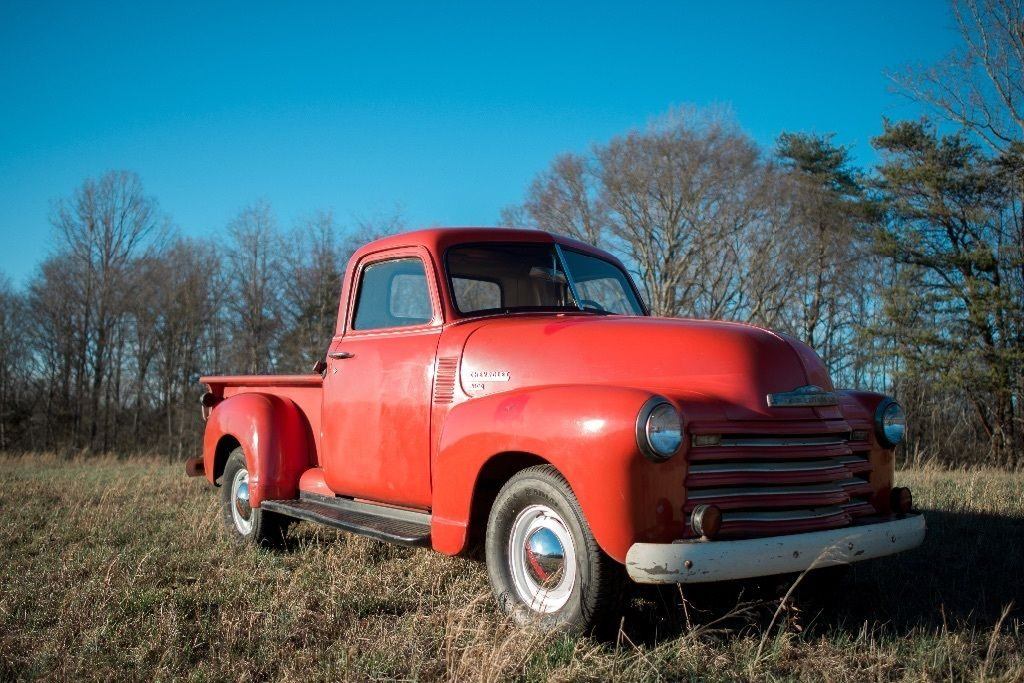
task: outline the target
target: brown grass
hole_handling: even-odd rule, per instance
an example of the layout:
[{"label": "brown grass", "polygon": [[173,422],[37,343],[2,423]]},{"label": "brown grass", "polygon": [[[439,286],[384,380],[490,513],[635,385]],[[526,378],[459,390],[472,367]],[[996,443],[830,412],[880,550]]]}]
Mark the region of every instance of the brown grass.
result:
[{"label": "brown grass", "polygon": [[631,590],[619,630],[602,637],[574,638],[518,628],[495,613],[482,564],[393,546],[302,523],[291,530],[292,547],[282,552],[235,547],[222,534],[215,493],[201,481],[185,479],[180,464],[110,458],[66,461],[50,456],[0,457],[0,679],[377,680],[709,680],[1024,679],[1024,622],[1022,611],[1021,565],[1024,555],[1024,475],[989,470],[949,472],[932,469],[904,471],[899,479],[913,488],[931,526],[925,546],[912,553],[863,565],[832,583],[812,576],[778,609],[787,585],[778,581],[699,588],[676,590]]}]

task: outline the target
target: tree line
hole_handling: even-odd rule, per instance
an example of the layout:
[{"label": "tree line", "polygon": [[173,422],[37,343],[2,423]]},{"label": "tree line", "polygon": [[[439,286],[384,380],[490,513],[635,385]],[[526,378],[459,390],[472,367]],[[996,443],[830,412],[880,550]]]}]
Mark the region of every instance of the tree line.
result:
[{"label": "tree line", "polygon": [[[582,152],[561,154],[529,184],[522,203],[503,210],[502,222],[568,234],[611,250],[629,266],[655,314],[747,321],[791,334],[818,350],[839,386],[893,393],[908,408],[911,430],[905,457],[1020,467],[1024,451],[1024,158],[1024,20],[1016,0],[967,0],[954,5],[965,48],[938,65],[892,75],[897,85],[932,111],[928,119],[884,122],[872,143],[878,162],[865,169],[830,134],[782,133],[770,149],[757,144],[724,111],[683,109]],[[403,227],[400,214],[341,227],[329,212],[318,212],[284,230],[266,201],[241,209],[217,241],[178,236],[133,172],[109,172],[84,184],[57,204],[51,219],[56,247],[22,290],[0,281],[0,450],[161,451],[178,458],[197,451],[202,433],[197,401],[201,373],[307,372],[324,353],[333,329],[344,266],[356,245]]]},{"label": "tree line", "polygon": [[1024,16],[1020,0],[955,0],[951,6],[962,40],[962,48],[939,63],[890,74],[895,86],[930,112],[919,121],[884,121],[872,145],[879,161],[871,168],[857,168],[847,147],[835,144],[832,136],[797,132],[781,134],[772,149],[763,149],[721,111],[678,110],[640,131],[633,131],[583,152],[559,155],[529,185],[525,201],[504,211],[505,222],[532,225],[592,242],[617,253],[633,270],[656,314],[741,320],[784,331],[809,343],[825,359],[837,384],[896,394],[908,407],[911,424],[908,455],[958,463],[984,462],[1019,467],[1024,459]]},{"label": "tree line", "polygon": [[198,405],[200,375],[310,372],[315,361],[323,356],[334,325],[343,270],[351,252],[361,243],[401,228],[401,214],[357,221],[342,232],[331,212],[317,212],[284,231],[267,201],[258,201],[240,211],[226,227],[226,239],[193,239],[177,235],[133,172],[111,172],[84,182],[73,195],[57,203],[52,220],[56,251],[41,264],[22,292],[14,290],[7,279],[0,283],[0,450],[115,451],[158,451],[180,458],[200,448],[202,431]]}]

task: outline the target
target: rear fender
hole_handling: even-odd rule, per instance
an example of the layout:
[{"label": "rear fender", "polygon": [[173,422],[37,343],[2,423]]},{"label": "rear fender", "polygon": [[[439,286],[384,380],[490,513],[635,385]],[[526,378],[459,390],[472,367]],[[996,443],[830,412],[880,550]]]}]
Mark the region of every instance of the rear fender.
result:
[{"label": "rear fender", "polygon": [[218,446],[228,436],[241,445],[247,463],[251,504],[257,508],[263,500],[298,498],[298,484],[301,474],[312,465],[315,455],[312,432],[307,420],[297,405],[291,400],[264,393],[241,393],[222,400],[212,411],[206,424],[204,439],[204,467],[207,478],[216,485],[217,473],[215,469]]},{"label": "rear fender", "polygon": [[598,544],[611,556],[622,563],[631,543],[669,541],[680,536],[683,530],[682,509],[686,468],[684,450],[665,463],[652,463],[641,454],[636,442],[636,422],[639,411],[653,393],[642,389],[587,385],[568,385],[527,389],[472,399],[456,406],[446,418],[432,472],[433,484],[432,537],[435,550],[454,555],[466,549],[474,495],[478,492],[479,476],[490,459],[514,452],[532,454],[550,463],[565,477],[578,500]]}]

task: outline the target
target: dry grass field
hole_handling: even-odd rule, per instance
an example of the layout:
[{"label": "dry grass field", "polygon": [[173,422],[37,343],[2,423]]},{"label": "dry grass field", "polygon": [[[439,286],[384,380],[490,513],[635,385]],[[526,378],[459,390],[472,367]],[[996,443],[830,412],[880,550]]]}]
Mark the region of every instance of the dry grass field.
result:
[{"label": "dry grass field", "polygon": [[1024,555],[1024,475],[994,471],[948,472],[924,469],[901,472],[899,479],[913,488],[931,527],[924,547],[905,555],[861,566],[829,585],[810,576],[785,602],[782,581],[687,589],[685,603],[677,590],[629,589],[620,628],[600,637],[566,637],[517,628],[495,613],[482,564],[384,544],[301,523],[291,529],[291,548],[276,552],[234,546],[221,531],[217,495],[202,481],[185,479],[180,465],[154,460],[100,458],[65,461],[51,456],[0,457],[0,680],[447,680],[839,680],[1024,679],[1024,592],[1021,565]]}]

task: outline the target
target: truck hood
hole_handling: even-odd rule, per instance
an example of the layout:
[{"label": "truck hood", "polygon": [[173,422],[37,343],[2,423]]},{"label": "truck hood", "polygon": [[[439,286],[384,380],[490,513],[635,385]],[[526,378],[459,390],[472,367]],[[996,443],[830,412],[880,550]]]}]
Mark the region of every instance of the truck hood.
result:
[{"label": "truck hood", "polygon": [[811,384],[831,391],[832,385],[824,364],[810,348],[794,339],[752,325],[715,321],[663,318],[578,315],[530,316],[499,318],[483,322],[466,340],[460,371],[461,388],[472,397],[529,387],[565,384],[596,384],[643,388],[685,401],[717,406],[723,418],[749,420],[783,418],[792,420],[842,417],[835,408],[769,408],[765,396]]}]

